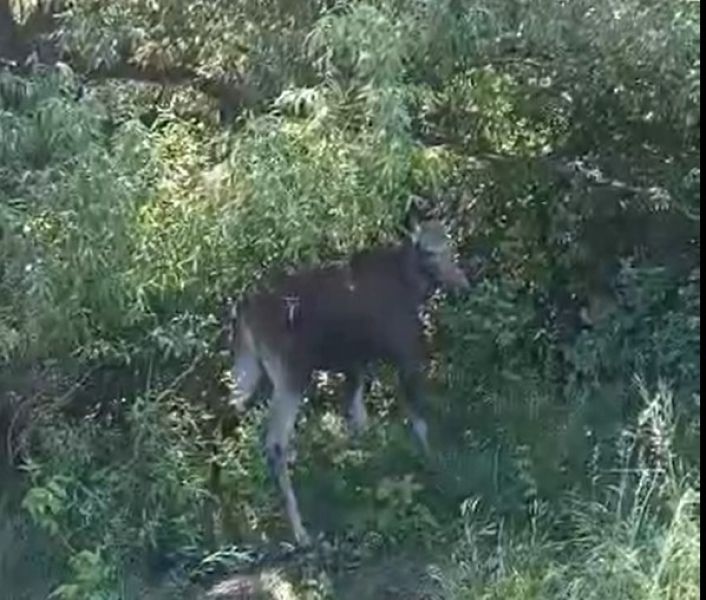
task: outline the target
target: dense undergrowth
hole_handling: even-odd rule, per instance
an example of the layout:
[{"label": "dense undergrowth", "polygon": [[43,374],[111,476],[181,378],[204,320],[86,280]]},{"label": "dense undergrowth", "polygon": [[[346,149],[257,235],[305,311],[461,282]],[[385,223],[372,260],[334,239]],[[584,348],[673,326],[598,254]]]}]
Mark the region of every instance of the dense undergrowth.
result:
[{"label": "dense undergrowth", "polygon": [[[361,440],[349,441],[340,414],[335,378],[312,388],[298,428],[295,478],[304,516],[337,558],[283,569],[291,598],[348,598],[347,572],[406,555],[422,569],[408,589],[443,599],[694,599],[700,596],[700,512],[699,3],[638,1],[553,3],[548,0],[511,7],[505,2],[457,2],[287,3],[270,12],[258,2],[218,3],[218,20],[200,3],[72,3],[58,21],[71,64],[0,73],[0,599],[187,597],[197,573],[221,560],[223,573],[247,566],[247,559],[225,549],[270,548],[289,536],[260,448],[265,407],[258,407],[224,436],[221,377],[227,365],[219,333],[221,304],[273,270],[339,258],[358,248],[396,238],[410,192],[432,197],[459,245],[462,263],[477,273],[470,296],[439,302],[432,324],[429,409],[434,458],[421,460],[402,421],[391,374],[383,369],[367,396],[373,423]],[[134,64],[186,66],[207,74],[244,67],[264,97],[228,127],[214,124],[207,97],[182,88],[157,90],[133,81],[84,79],[81,69],[118,60],[127,51]],[[383,587],[399,578],[392,566],[383,585],[362,595],[385,598]],[[223,490],[216,495],[210,481],[212,464],[220,466]]]}]

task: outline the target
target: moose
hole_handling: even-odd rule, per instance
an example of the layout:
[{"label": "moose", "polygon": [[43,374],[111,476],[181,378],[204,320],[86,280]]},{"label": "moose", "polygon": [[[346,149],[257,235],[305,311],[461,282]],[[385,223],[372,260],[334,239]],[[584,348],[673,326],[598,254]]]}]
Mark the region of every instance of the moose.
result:
[{"label": "moose", "polygon": [[300,403],[314,371],[328,371],[345,375],[345,395],[344,408],[348,424],[354,434],[364,430],[367,418],[363,395],[366,371],[374,362],[385,361],[396,367],[413,433],[425,453],[429,452],[426,421],[423,416],[424,341],[419,309],[436,290],[466,291],[470,283],[455,259],[453,246],[440,221],[411,211],[406,218],[407,237],[401,244],[377,247],[356,253],[348,261],[299,271],[282,276],[271,284],[245,295],[229,318],[229,345],[232,358],[230,404],[240,414],[246,410],[263,376],[268,378],[272,387],[265,447],[268,465],[284,499],[287,516],[297,544],[304,546],[311,542],[302,521],[288,468],[290,443]]}]

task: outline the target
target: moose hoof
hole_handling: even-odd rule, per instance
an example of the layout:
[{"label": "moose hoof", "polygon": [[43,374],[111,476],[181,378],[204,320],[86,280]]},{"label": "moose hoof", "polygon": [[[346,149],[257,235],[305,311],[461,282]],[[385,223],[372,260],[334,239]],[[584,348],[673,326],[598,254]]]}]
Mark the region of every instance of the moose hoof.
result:
[{"label": "moose hoof", "polygon": [[301,526],[294,529],[294,535],[296,543],[299,547],[306,548],[310,547],[312,544],[311,539],[307,531]]},{"label": "moose hoof", "polygon": [[349,422],[348,425],[348,435],[351,440],[356,441],[363,437],[367,429],[366,424],[360,424]]}]

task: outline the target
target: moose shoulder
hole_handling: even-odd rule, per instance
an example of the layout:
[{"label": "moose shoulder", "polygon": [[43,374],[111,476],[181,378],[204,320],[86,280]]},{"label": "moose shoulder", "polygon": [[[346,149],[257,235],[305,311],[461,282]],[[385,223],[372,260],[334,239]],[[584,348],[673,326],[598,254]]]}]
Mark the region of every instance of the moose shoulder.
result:
[{"label": "moose shoulder", "polygon": [[363,429],[366,419],[363,394],[365,368],[371,361],[388,361],[397,368],[413,430],[422,447],[427,450],[427,426],[421,414],[423,398],[423,336],[417,310],[433,291],[440,287],[452,290],[466,290],[469,282],[456,263],[451,242],[438,221],[417,224],[408,240],[399,245],[372,249],[356,254],[346,263],[301,271],[281,278],[267,287],[247,295],[239,306],[231,340],[233,358],[231,403],[239,412],[245,409],[261,378],[266,375],[273,385],[266,445],[268,463],[284,497],[288,517],[298,542],[305,543],[309,540],[302,523],[287,467],[287,451],[302,396],[314,370],[338,371],[346,375],[345,408],[349,423],[354,431]]}]

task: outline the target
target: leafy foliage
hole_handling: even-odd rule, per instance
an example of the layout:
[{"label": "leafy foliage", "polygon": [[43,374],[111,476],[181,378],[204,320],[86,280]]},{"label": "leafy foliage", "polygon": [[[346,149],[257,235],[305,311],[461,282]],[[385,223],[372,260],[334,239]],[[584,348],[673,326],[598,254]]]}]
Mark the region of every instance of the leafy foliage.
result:
[{"label": "leafy foliage", "polygon": [[[230,541],[254,543],[281,537],[281,510],[260,453],[261,408],[223,436],[220,376],[225,364],[217,346],[220,303],[273,271],[344,257],[350,251],[396,238],[410,192],[430,195],[456,237],[464,264],[483,266],[471,296],[444,300],[433,328],[431,415],[437,458],[424,469],[395,415],[391,380],[384,370],[370,394],[372,430],[354,445],[343,433],[331,381],[318,386],[303,417],[296,474],[305,513],[342,548],[353,535],[354,554],[369,562],[404,548],[455,548],[452,562],[438,565],[443,598],[697,597],[698,481],[700,321],[700,109],[699,2],[642,0],[509,3],[484,0],[429,2],[154,2],[106,3],[80,0],[52,16],[48,39],[64,61],[0,71],[0,433],[26,474],[8,497],[14,519],[58,548],[51,570],[57,597],[131,597],[126,581],[207,553]],[[32,3],[12,3],[20,39],[36,26]],[[334,594],[318,573],[300,592],[314,598]],[[224,488],[218,495],[210,484],[210,465],[220,466]],[[227,128],[216,122],[215,110],[240,112]]]}]

